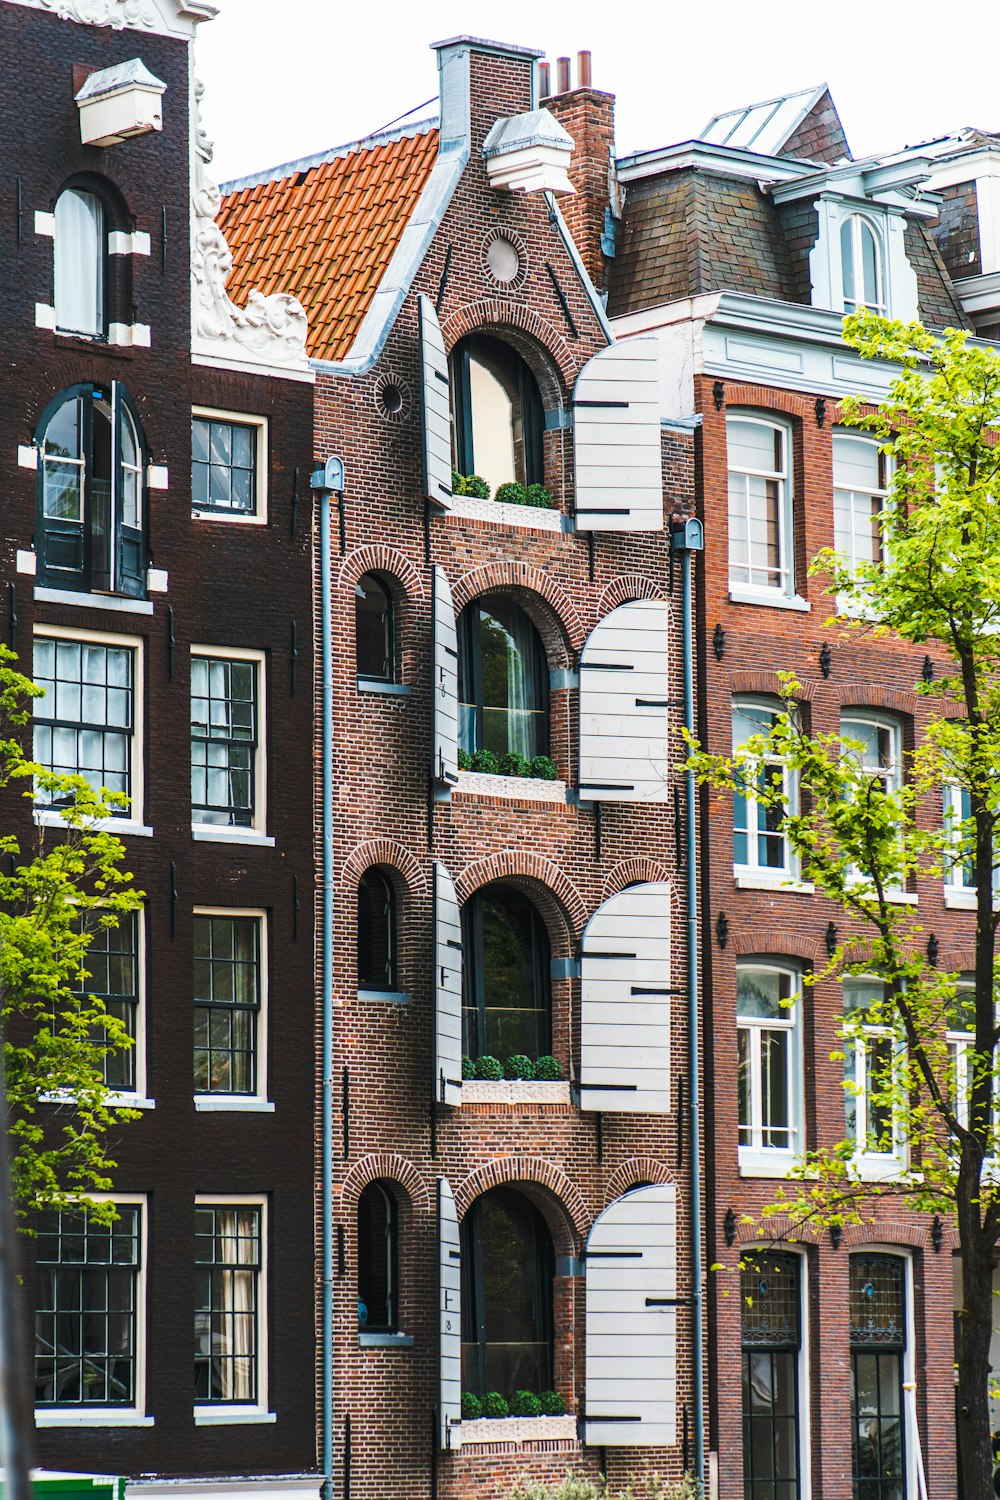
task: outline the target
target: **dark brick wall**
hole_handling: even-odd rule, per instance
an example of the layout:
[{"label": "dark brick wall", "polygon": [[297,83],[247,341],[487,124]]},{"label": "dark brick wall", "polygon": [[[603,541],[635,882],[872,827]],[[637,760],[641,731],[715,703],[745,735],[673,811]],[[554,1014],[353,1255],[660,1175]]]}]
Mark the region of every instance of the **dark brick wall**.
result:
[{"label": "dark brick wall", "polygon": [[784,157],[796,157],[819,162],[832,163],[851,156],[845,133],[829,90],[825,90],[820,98],[789,137],[778,154]]},{"label": "dark brick wall", "polygon": [[[310,461],[312,453],[311,386],[191,367],[188,226],[188,56],[186,44],[146,33],[80,25],[14,4],[0,4],[0,123],[6,144],[8,181],[19,177],[23,206],[20,234],[12,206],[0,231],[0,312],[5,332],[5,357],[0,364],[0,477],[6,501],[0,553],[4,585],[17,587],[17,647],[29,671],[33,623],[127,634],[139,643],[144,662],[145,818],[153,838],[126,837],[126,864],[146,894],[148,1092],[157,1105],[114,1139],[117,1190],[148,1194],[149,1258],[146,1410],[156,1421],[149,1429],[38,1430],[37,1459],[52,1469],[200,1475],[308,1470],[315,1464],[311,1346],[313,1338],[312,1022],[313,1014],[311,751],[312,714]],[[169,592],[152,595],[152,616],[32,600],[32,579],[15,571],[15,551],[30,548],[35,528],[35,474],[17,466],[17,446],[28,443],[49,397],[73,382],[121,380],[137,401],[152,462],[169,467],[169,490],[149,494],[151,561],[169,573]],[[193,1203],[196,1193],[266,1193],[270,1226],[270,1403],[278,1422],[265,1428],[193,1426]],[[267,1038],[272,1115],[196,1114],[192,1103],[191,912],[194,905],[264,907],[269,913],[270,1024]],[[269,827],[274,849],[194,842],[190,830],[189,680],[192,643],[261,648],[266,653]],[[35,304],[52,302],[52,240],[34,235],[34,212],[51,210],[62,183],[77,172],[99,173],[122,195],[130,224],[151,234],[152,256],[126,259],[121,319],[150,325],[152,348],[121,350],[35,328]],[[192,402],[269,418],[269,524],[250,527],[191,519],[190,420]],[[72,66],[103,67],[138,55],[166,84],[163,132],[104,150],[80,147]],[[7,808],[8,824],[30,841],[30,825],[20,805]],[[290,657],[292,619],[298,624],[299,653],[293,693]],[[297,936],[293,936],[292,877],[302,894]],[[173,931],[170,899],[172,865],[178,893]],[[300,502],[293,528],[292,497],[298,467]]]}]

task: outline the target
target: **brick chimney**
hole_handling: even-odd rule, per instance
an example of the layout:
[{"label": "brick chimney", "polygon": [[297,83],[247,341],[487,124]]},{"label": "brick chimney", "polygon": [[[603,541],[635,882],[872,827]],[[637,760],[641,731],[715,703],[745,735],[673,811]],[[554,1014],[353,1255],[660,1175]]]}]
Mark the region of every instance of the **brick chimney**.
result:
[{"label": "brick chimney", "polygon": [[555,68],[556,94],[547,94],[553,80],[549,64],[541,64],[539,104],[549,109],[573,138],[575,145],[569,175],[576,195],[560,199],[560,208],[596,289],[604,291],[607,278],[607,260],[614,252],[614,232],[620,210],[619,194],[613,177],[614,159],[614,95],[593,89],[591,82],[591,52],[582,50],[577,57],[577,85],[573,88],[569,57],[558,58]]}]

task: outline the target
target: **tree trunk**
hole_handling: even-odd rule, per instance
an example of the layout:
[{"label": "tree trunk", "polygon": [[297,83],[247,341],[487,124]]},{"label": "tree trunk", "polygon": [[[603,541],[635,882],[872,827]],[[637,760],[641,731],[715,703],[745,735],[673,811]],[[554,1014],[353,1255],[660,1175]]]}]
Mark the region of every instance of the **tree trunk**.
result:
[{"label": "tree trunk", "polygon": [[964,1500],[986,1500],[994,1493],[992,1485],[993,1464],[988,1399],[990,1372],[989,1359],[994,1307],[992,1280],[994,1246],[989,1238],[977,1229],[967,1241],[963,1234],[961,1249],[963,1288],[957,1394],[957,1436]]}]

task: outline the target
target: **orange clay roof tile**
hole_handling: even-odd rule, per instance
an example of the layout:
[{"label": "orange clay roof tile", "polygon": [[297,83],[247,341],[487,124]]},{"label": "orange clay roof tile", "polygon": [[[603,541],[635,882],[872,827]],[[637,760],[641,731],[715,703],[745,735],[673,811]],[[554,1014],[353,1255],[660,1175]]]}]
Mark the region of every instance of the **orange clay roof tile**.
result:
[{"label": "orange clay roof tile", "polygon": [[397,246],[436,159],[439,133],[433,129],[380,144],[359,147],[310,169],[300,184],[300,173],[233,191],[224,198],[218,221],[232,251],[234,264],[226,289],[236,303],[243,306],[250,290],[291,293],[302,301],[309,316],[308,354],[318,359],[339,360],[349,352],[384,271]]}]

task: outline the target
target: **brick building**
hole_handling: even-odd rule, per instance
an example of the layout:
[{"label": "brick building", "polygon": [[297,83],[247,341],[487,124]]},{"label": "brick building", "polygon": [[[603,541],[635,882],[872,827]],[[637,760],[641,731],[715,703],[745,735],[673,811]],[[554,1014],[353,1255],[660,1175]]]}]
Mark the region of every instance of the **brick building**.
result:
[{"label": "brick building", "polygon": [[[892,371],[864,365],[841,341],[841,317],[863,302],[901,320],[919,316],[931,328],[970,326],[963,302],[941,258],[934,159],[921,149],[876,161],[853,161],[830,94],[822,87],[715,117],[700,138],[617,161],[624,211],[607,265],[608,314],[618,337],[655,334],[662,344],[665,417],[697,423],[697,507],[706,531],[698,607],[701,743],[722,754],[771,723],[783,671],[803,684],[799,710],[813,732],[842,733],[865,744],[866,763],[892,783],[928,717],[914,687],[924,667],[924,650],[846,634],[827,621],[834,608],[807,569],[822,546],[871,560],[886,475],[874,443],[840,426],[838,401],[849,392],[884,394]],[[886,1150],[868,1126],[864,1090],[875,1034],[861,1041],[846,1066],[863,1097],[844,1097],[844,1063],[830,1061],[844,1007],[863,1007],[878,985],[801,984],[850,928],[842,912],[801,882],[787,846],[752,799],[714,794],[703,801],[701,835],[702,1004],[706,1037],[706,1177],[708,1259],[728,1269],[710,1281],[711,1444],[718,1456],[719,1494],[848,1500],[859,1495],[917,1496],[921,1460],[930,1496],[955,1495],[951,1245],[925,1216],[886,1204],[873,1208],[873,1223],[835,1233],[795,1233],[760,1217],[800,1150],[855,1139],[860,1175],[879,1180],[906,1162],[905,1140]],[[970,894],[957,875],[906,892],[949,969],[971,968]],[[761,1246],[737,1296],[739,1257]],[[940,826],[943,808],[927,805],[928,827]],[[878,1314],[864,1312],[874,1293]]]},{"label": "brick building", "polygon": [[[611,100],[590,91],[601,112],[569,158],[576,121],[538,108],[534,51],[460,37],[439,45],[441,116],[227,185],[221,224],[237,258],[233,285],[294,294],[309,311],[321,492],[330,495],[330,525],[319,535],[319,631],[330,667],[316,728],[326,844],[317,853],[333,923],[320,971],[317,1241],[330,1276],[318,1311],[321,1468],[352,1496],[495,1496],[521,1472],[557,1478],[570,1468],[623,1483],[650,1465],[675,1474],[694,1457],[688,1042],[681,807],[670,769],[680,742],[680,567],[672,570],[670,520],[692,491],[692,428],[660,423],[654,344],[614,345],[586,266],[596,267],[586,193],[567,198],[569,184],[608,181]],[[546,1416],[502,1417],[488,1395],[512,1396],[555,1391]]]},{"label": "brick building", "polygon": [[[0,279],[5,357],[2,363],[4,636],[47,694],[35,705],[34,752],[43,763],[127,793],[129,812],[111,820],[146,903],[134,919],[94,940],[91,983],[130,1028],[135,1049],[108,1058],[108,1079],[141,1118],[113,1133],[115,1237],[73,1212],[40,1221],[24,1289],[35,1320],[36,1460],[48,1469],[158,1476],[171,1493],[212,1494],[215,1481],[240,1475],[245,1493],[316,1491],[311,1346],[313,1335],[313,1066],[311,523],[312,392],[301,309],[285,298],[236,307],[224,292],[229,253],[212,221],[219,195],[205,173],[212,151],[198,123],[190,60],[196,24],[216,11],[206,0],[5,0],[0,6],[0,74],[9,206]],[[32,813],[13,796],[4,823],[32,846]],[[36,805],[34,826],[58,839],[58,808]],[[70,1105],[43,1105],[57,1129]]]}]

